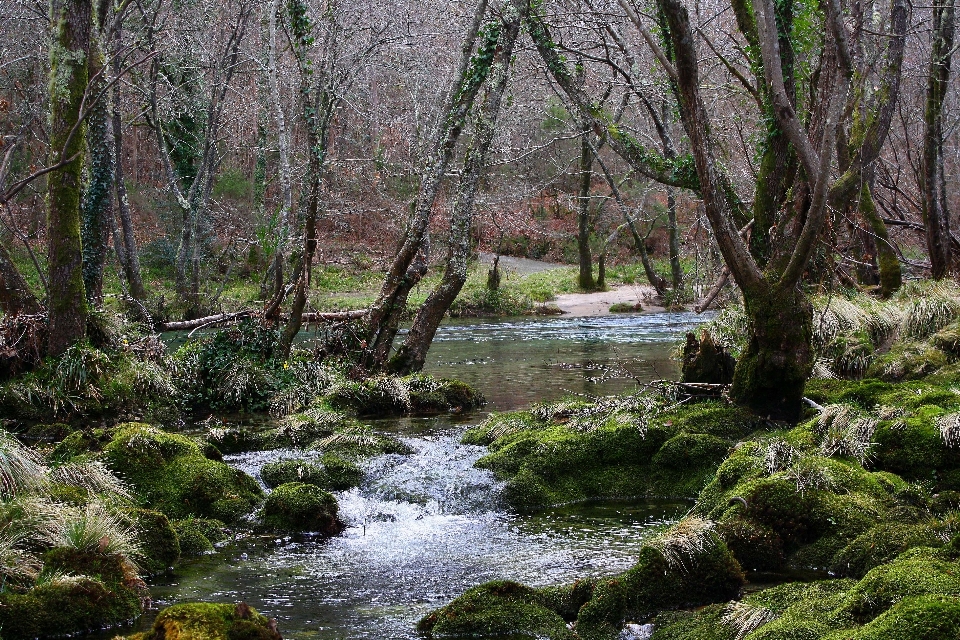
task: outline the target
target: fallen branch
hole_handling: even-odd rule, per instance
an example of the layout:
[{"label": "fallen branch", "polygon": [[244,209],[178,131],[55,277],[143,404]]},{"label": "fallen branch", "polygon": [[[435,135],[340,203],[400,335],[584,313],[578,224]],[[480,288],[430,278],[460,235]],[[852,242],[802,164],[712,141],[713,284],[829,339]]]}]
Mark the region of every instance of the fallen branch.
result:
[{"label": "fallen branch", "polygon": [[714,301],[728,281],[730,274],[729,268],[725,266],[722,271],[720,276],[716,282],[703,299],[694,306],[695,313],[699,314],[706,310]]},{"label": "fallen branch", "polygon": [[[249,317],[262,315],[248,310],[237,312],[207,316],[191,320],[170,322],[160,324],[158,328],[160,332],[191,330],[191,333],[202,328],[223,323],[234,322]],[[316,312],[303,314],[303,321],[313,323],[342,321],[360,319],[369,313],[369,309],[362,309],[339,312]]]}]

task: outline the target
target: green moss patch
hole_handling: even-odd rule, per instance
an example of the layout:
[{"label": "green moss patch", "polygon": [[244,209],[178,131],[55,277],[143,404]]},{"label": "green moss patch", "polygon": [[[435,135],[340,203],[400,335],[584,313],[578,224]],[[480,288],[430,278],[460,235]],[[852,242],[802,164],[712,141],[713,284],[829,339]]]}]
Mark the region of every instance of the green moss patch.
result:
[{"label": "green moss patch", "polygon": [[132,636],[136,640],[280,640],[281,636],[277,631],[275,625],[244,603],[236,604],[189,603],[175,605],[162,610],[158,615],[152,627],[148,632]]},{"label": "green moss patch", "polygon": [[160,511],[172,518],[205,517],[232,523],[253,510],[262,499],[262,492],[253,478],[220,462],[206,458],[200,445],[192,439],[179,434],[168,433],[145,424],[131,423],[121,426],[103,452],[104,460],[113,471],[128,481],[144,505]]},{"label": "green moss patch", "polygon": [[263,508],[261,518],[262,526],[267,530],[281,532],[309,532],[332,536],[341,532],[345,526],[338,517],[338,506],[334,496],[314,485],[294,482],[280,485],[268,496]]},{"label": "green moss patch", "polygon": [[268,487],[275,487],[286,483],[295,482],[315,485],[328,490],[345,490],[360,484],[363,476],[363,472],[358,465],[333,453],[327,453],[317,463],[304,460],[285,460],[267,464],[261,470],[261,478]]}]

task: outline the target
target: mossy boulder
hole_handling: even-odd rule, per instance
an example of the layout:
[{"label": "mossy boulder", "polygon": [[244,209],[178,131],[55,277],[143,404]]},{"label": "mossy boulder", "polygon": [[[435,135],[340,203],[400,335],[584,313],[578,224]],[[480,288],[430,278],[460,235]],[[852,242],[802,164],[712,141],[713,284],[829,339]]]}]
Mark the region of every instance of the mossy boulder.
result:
[{"label": "mossy boulder", "polygon": [[370,427],[358,424],[354,424],[338,430],[331,435],[314,442],[313,446],[323,452],[324,456],[332,455],[348,461],[357,461],[372,457],[389,454],[407,455],[414,451],[409,446],[395,437],[375,432]]},{"label": "mossy boulder", "polygon": [[936,530],[927,524],[907,524],[892,522],[885,522],[873,527],[850,542],[833,559],[831,570],[838,575],[859,578],[864,576],[872,569],[892,560],[905,551],[914,547],[940,547],[943,543]]},{"label": "mossy boulder", "polygon": [[337,386],[324,398],[333,409],[350,411],[360,416],[377,416],[438,413],[448,411],[460,412],[478,408],[486,402],[481,394],[465,383],[419,374],[404,377],[388,376],[369,378],[362,381],[345,382]]},{"label": "mossy boulder", "polygon": [[345,459],[333,453],[327,453],[317,463],[305,460],[284,460],[266,464],[261,470],[261,478],[268,487],[276,487],[285,483],[296,482],[315,485],[325,489],[335,491],[344,490],[360,485],[363,475],[362,469],[355,463]]},{"label": "mossy boulder", "polygon": [[106,429],[98,428],[87,430],[75,430],[57,443],[50,455],[51,460],[63,462],[101,451],[103,446],[110,441],[112,432]]},{"label": "mossy boulder", "polygon": [[[716,532],[687,532],[682,522],[659,546],[648,546],[641,549],[637,563],[628,571],[609,578],[598,580],[590,600],[582,606],[577,617],[576,632],[583,639],[615,637],[626,620],[644,620],[661,610],[691,607],[730,600],[738,595],[745,581],[741,568]],[[695,544],[689,544],[690,536],[700,537]]]},{"label": "mossy boulder", "polygon": [[169,433],[145,424],[129,423],[119,427],[110,443],[104,448],[103,457],[109,467],[132,486],[142,504],[162,512],[172,518],[200,517],[213,518],[230,523],[235,522],[255,508],[262,500],[262,490],[253,478],[218,461],[207,459],[199,443],[184,435]]},{"label": "mossy boulder", "polygon": [[557,612],[545,606],[547,600],[540,591],[511,581],[496,581],[486,583],[469,590],[444,607],[429,614],[418,623],[416,630],[434,636],[523,636],[561,640],[573,640],[577,636],[568,629],[564,620]]},{"label": "mossy boulder", "polygon": [[935,549],[920,547],[906,551],[891,562],[872,569],[846,594],[841,609],[854,619],[863,622],[871,620],[905,598],[916,596],[960,596],[960,564],[947,559]]},{"label": "mossy boulder", "polygon": [[479,460],[476,466],[489,469],[506,482],[504,496],[509,505],[519,511],[533,511],[554,504],[594,498],[663,497],[694,497],[713,478],[714,472],[739,437],[756,430],[755,418],[737,409],[713,402],[656,413],[650,410],[642,396],[626,396],[591,402],[576,399],[534,406],[531,410],[494,415],[480,425],[467,431],[463,443],[486,445],[491,452]]},{"label": "mossy boulder", "polygon": [[904,598],[854,634],[847,637],[853,640],[943,640],[949,638],[960,638],[960,597],[936,595],[928,595]]},{"label": "mossy boulder", "polygon": [[169,568],[173,566],[180,558],[182,551],[178,534],[166,516],[161,512],[145,509],[132,509],[128,516],[136,530],[142,551],[142,556],[139,560],[140,571],[145,575],[153,575],[165,572]]},{"label": "mossy boulder", "polygon": [[139,580],[134,566],[122,555],[78,550],[67,546],[46,550],[42,558],[47,575],[52,576],[25,592],[6,590],[0,593],[0,628],[5,639],[16,640],[70,635],[95,631],[129,622],[142,613],[142,600],[147,594],[145,585]]},{"label": "mossy boulder", "polygon": [[182,555],[186,557],[191,556],[197,556],[212,552],[215,544],[225,539],[224,523],[217,520],[197,518],[189,518],[173,522],[172,525],[178,537]]},{"label": "mossy boulder", "polygon": [[[210,429],[205,436],[205,442],[214,447],[222,454],[231,454],[267,448],[271,443],[268,434],[252,429],[237,427],[219,427]],[[212,460],[217,457],[208,455]]]},{"label": "mossy boulder", "polygon": [[135,635],[131,640],[281,640],[275,621],[269,620],[244,603],[235,604],[186,603],[168,607],[159,613],[151,629],[144,633]]},{"label": "mossy boulder", "polygon": [[338,517],[338,505],[334,496],[314,485],[295,482],[278,486],[267,498],[262,510],[261,523],[266,530],[280,532],[305,532],[318,533],[329,536],[335,535],[341,532],[345,526]]}]

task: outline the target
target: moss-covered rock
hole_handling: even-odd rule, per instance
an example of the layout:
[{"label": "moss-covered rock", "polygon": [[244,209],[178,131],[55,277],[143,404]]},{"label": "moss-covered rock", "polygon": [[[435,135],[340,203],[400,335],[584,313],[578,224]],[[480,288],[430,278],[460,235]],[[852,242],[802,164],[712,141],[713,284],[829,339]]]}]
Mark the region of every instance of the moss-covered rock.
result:
[{"label": "moss-covered rock", "polygon": [[275,621],[269,620],[244,603],[235,604],[189,603],[175,605],[162,610],[158,615],[151,629],[145,633],[135,635],[132,640],[281,640]]},{"label": "moss-covered rock", "polygon": [[694,497],[709,481],[737,439],[757,428],[755,419],[744,412],[719,403],[708,403],[662,411],[643,396],[625,396],[592,403],[577,399],[538,405],[529,411],[495,414],[479,426],[467,431],[463,439],[465,443],[487,445],[491,453],[478,461],[477,466],[489,469],[506,482],[504,495],[510,506],[519,511],[532,511],[554,504],[593,498],[652,497]]},{"label": "moss-covered rock", "polygon": [[314,485],[294,482],[278,486],[267,498],[262,511],[261,522],[264,528],[271,531],[286,532],[311,532],[331,536],[340,533],[345,526],[338,517],[338,505],[334,496]]},{"label": "moss-covered rock", "polygon": [[138,578],[135,566],[124,555],[95,551],[83,551],[70,547],[58,547],[46,551],[43,555],[44,574],[35,586],[24,592],[6,590],[0,593],[0,626],[4,638],[16,640],[68,635],[96,630],[125,623],[140,615],[142,608],[141,599],[147,595],[146,587]]},{"label": "moss-covered rock", "polygon": [[214,551],[214,544],[226,539],[225,527],[224,523],[217,520],[197,518],[189,518],[173,522],[172,525],[178,537],[182,556],[198,556]]},{"label": "moss-covered rock", "polygon": [[235,522],[255,508],[262,498],[262,490],[253,478],[220,462],[206,458],[200,445],[186,436],[165,432],[145,424],[130,423],[120,426],[110,443],[103,449],[104,460],[113,471],[130,483],[143,505],[160,511],[172,518],[200,517],[213,518],[226,522]]},{"label": "moss-covered rock", "polygon": [[[238,427],[219,427],[208,430],[204,440],[223,454],[230,454],[263,449],[272,444],[268,434],[253,429]],[[215,456],[207,456],[215,460]]]},{"label": "moss-covered rock", "polygon": [[892,560],[905,551],[914,547],[940,547],[943,543],[934,528],[926,524],[906,524],[891,522],[884,522],[855,538],[834,557],[831,570],[838,575],[860,578],[872,569]]},{"label": "moss-covered rock", "polygon": [[614,637],[627,619],[644,620],[661,610],[689,607],[725,601],[737,596],[745,581],[741,568],[718,535],[695,521],[684,521],[654,545],[641,549],[637,563],[628,571],[610,578],[598,580],[590,600],[581,608],[577,617],[576,632],[583,639]]},{"label": "moss-covered rock", "polygon": [[0,626],[5,640],[27,640],[95,631],[129,622],[141,614],[141,601],[139,592],[122,584],[106,582],[99,578],[87,576],[58,578],[35,587],[24,593],[7,591],[0,594]]},{"label": "moss-covered rock", "polygon": [[960,638],[960,598],[934,595],[904,598],[854,634],[847,637],[853,640],[940,640],[948,638]]},{"label": "moss-covered rock", "polygon": [[104,429],[98,428],[87,430],[76,430],[68,435],[56,445],[50,455],[51,459],[55,461],[68,461],[89,454],[98,452],[111,440],[111,431]]},{"label": "moss-covered rock", "polygon": [[935,549],[919,547],[907,551],[888,564],[881,565],[871,570],[846,594],[841,609],[854,619],[862,622],[872,619],[906,597],[935,595],[946,596],[960,596],[960,564],[943,558]]},{"label": "moss-covered rock", "polygon": [[371,378],[358,382],[345,382],[335,387],[325,399],[333,409],[352,411],[361,416],[376,416],[437,413],[447,411],[464,411],[478,408],[484,404],[483,396],[476,390],[462,382],[438,378],[422,374],[415,374],[407,377],[386,376]]},{"label": "moss-covered rock", "polygon": [[137,532],[138,539],[142,552],[142,556],[139,560],[141,571],[144,575],[152,575],[162,573],[174,565],[181,556],[182,550],[178,534],[172,526],[166,515],[157,511],[142,509],[134,509],[129,512],[129,517]]},{"label": "moss-covered rock", "polygon": [[327,453],[317,463],[304,460],[284,460],[264,465],[261,471],[261,478],[268,487],[276,487],[285,483],[298,482],[315,485],[328,490],[345,490],[358,485],[362,481],[363,473],[358,465],[333,453]]},{"label": "moss-covered rock", "polygon": [[480,636],[484,637],[508,635],[528,636],[556,640],[572,640],[577,637],[568,629],[564,620],[557,612],[546,606],[545,597],[537,590],[511,581],[496,581],[486,583],[469,590],[446,606],[431,613],[420,621],[417,626],[418,631],[435,636]]}]

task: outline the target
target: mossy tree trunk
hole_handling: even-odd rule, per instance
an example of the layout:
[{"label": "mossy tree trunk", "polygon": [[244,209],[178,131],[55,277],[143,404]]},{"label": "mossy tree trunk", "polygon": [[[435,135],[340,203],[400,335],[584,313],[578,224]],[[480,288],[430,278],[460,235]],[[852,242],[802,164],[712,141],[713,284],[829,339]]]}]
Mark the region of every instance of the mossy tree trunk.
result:
[{"label": "mossy tree trunk", "polygon": [[109,103],[106,95],[108,74],[105,52],[108,35],[105,23],[107,16],[100,14],[107,11],[107,3],[101,2],[96,16],[96,27],[91,38],[89,57],[90,96],[100,96],[90,109],[87,121],[87,146],[89,158],[88,175],[81,206],[81,230],[84,284],[88,302],[95,307],[103,306],[103,277],[111,228],[113,224],[114,157],[110,129],[111,125]]},{"label": "mossy tree trunk", "polygon": [[954,0],[938,0],[933,7],[933,40],[928,79],[925,111],[922,168],[922,188],[923,194],[922,211],[933,278],[940,279],[946,277],[951,269],[950,218],[947,200],[944,166],[943,110],[949,81],[955,31],[954,17],[955,13]]},{"label": "mossy tree trunk", "polygon": [[[290,313],[280,340],[280,351],[284,358],[288,357],[294,340],[302,325],[302,318],[308,296],[313,258],[316,250],[316,230],[322,192],[326,156],[329,144],[331,122],[339,101],[332,86],[335,81],[333,65],[337,59],[335,47],[339,45],[336,38],[323,38],[324,46],[319,63],[315,64],[309,55],[313,39],[314,25],[309,21],[307,5],[297,0],[293,0],[287,4],[288,31],[292,49],[296,58],[300,77],[299,98],[305,124],[308,151],[307,194],[303,211],[303,244]],[[273,3],[274,11],[279,9],[277,3]],[[327,18],[334,18],[329,12]]]},{"label": "mossy tree trunk", "polygon": [[590,243],[592,228],[590,210],[590,192],[592,179],[593,155],[590,142],[588,136],[592,135],[590,121],[584,119],[581,123],[581,128],[584,132],[581,138],[581,150],[579,164],[579,189],[577,203],[577,241],[579,265],[578,283],[580,288],[586,290],[593,290],[595,286],[592,269],[592,259]]},{"label": "mossy tree trunk", "polygon": [[[128,288],[129,295],[134,299],[140,301],[146,297],[141,271],[138,246],[134,232],[129,201],[124,179],[123,164],[123,135],[121,109],[122,98],[120,83],[113,86],[112,95],[112,127],[114,158],[114,180],[117,208],[117,222],[114,233],[114,240],[116,251]],[[119,24],[114,34],[114,44],[112,52],[114,77],[120,76],[121,68],[120,49],[122,42],[122,31]]]},{"label": "mossy tree trunk", "polygon": [[83,176],[83,154],[85,146],[85,134],[81,111],[89,79],[90,46],[94,12],[91,0],[51,0],[50,6],[53,41],[51,45],[50,90],[50,164],[56,164],[63,159],[74,158],[70,163],[49,174],[47,199],[48,301],[49,330],[48,353],[55,356],[64,352],[70,345],[84,337],[88,312],[83,275],[80,204]]},{"label": "mossy tree trunk", "polygon": [[807,297],[794,288],[760,285],[744,295],[745,307],[749,325],[749,341],[736,366],[730,395],[731,399],[762,416],[794,422],[799,418],[804,385],[813,368],[812,332],[813,308]]},{"label": "mossy tree trunk", "polygon": [[387,363],[409,293],[427,271],[429,240],[428,227],[430,216],[439,193],[442,182],[475,99],[488,74],[499,37],[497,30],[489,28],[481,30],[487,10],[487,0],[481,0],[465,39],[458,68],[440,114],[441,119],[431,149],[428,163],[423,172],[417,197],[413,204],[402,242],[386,275],[377,299],[372,306],[367,320],[365,366],[372,368],[381,367]]},{"label": "mossy tree trunk", "polygon": [[505,22],[500,30],[501,35],[491,67],[483,101],[475,111],[473,143],[466,156],[451,217],[445,272],[441,282],[431,293],[418,310],[406,339],[389,364],[389,369],[393,372],[405,375],[422,369],[430,346],[443,317],[458,295],[466,281],[471,229],[475,197],[485,170],[488,151],[494,136],[496,123],[509,76],[509,66],[520,27],[520,15],[512,6],[505,13]]}]

